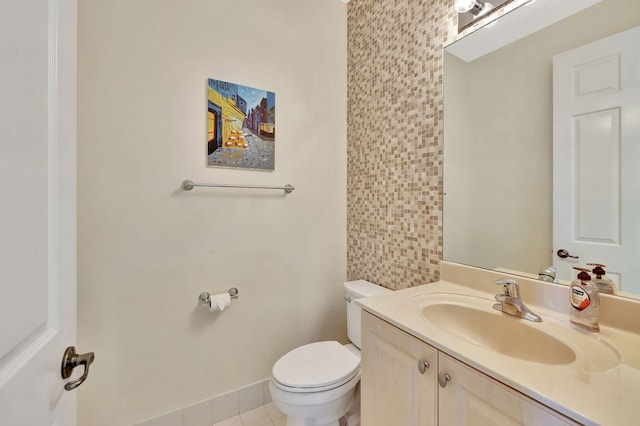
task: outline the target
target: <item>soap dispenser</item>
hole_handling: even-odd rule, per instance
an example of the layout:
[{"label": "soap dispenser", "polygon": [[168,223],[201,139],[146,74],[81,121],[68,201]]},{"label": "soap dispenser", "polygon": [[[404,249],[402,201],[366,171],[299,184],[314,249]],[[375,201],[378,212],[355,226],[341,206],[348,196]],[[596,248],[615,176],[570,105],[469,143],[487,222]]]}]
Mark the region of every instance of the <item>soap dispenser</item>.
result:
[{"label": "soap dispenser", "polygon": [[599,331],[598,317],[599,309],[599,294],[597,286],[593,283],[588,269],[573,267],[579,271],[576,281],[573,281],[570,287],[570,321],[574,324],[591,331]]},{"label": "soap dispenser", "polygon": [[592,272],[596,277],[592,282],[597,286],[598,290],[601,294],[617,294],[617,289],[615,283],[611,279],[604,277],[606,273],[604,269],[606,265],[594,263],[587,263],[588,266],[594,266]]}]

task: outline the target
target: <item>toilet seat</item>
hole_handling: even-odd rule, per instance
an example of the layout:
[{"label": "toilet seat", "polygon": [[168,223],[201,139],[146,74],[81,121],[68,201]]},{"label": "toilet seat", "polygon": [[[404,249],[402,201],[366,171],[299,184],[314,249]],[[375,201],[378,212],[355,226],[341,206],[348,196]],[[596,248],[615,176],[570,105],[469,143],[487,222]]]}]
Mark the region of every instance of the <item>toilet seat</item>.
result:
[{"label": "toilet seat", "polygon": [[284,355],[274,366],[272,371],[273,385],[285,391],[299,393],[321,392],[339,387],[352,380],[360,371],[360,359],[351,351],[336,341],[325,341],[312,343],[299,347]]},{"label": "toilet seat", "polygon": [[277,379],[273,378],[272,383],[278,388],[284,391],[296,393],[308,393],[328,391],[333,389],[338,388],[351,381],[356,376],[360,374],[360,368],[357,368],[352,375],[348,377],[341,381],[328,385],[316,387],[293,387],[285,385],[277,381]]}]

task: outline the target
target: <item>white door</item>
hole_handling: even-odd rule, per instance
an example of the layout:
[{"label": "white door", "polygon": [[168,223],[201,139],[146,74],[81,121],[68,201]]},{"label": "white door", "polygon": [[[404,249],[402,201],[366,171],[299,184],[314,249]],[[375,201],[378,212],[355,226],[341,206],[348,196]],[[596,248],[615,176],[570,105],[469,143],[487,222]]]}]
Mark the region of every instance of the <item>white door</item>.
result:
[{"label": "white door", "polygon": [[[567,52],[554,57],[553,73],[554,125],[554,189],[553,226],[554,264],[561,279],[575,277],[571,266],[584,266],[586,262],[607,264],[607,276],[618,283],[619,290],[640,293],[640,166],[640,47],[640,26]],[[557,253],[562,248],[578,258],[560,258]]]},{"label": "white door", "polygon": [[[75,393],[65,391],[61,372],[61,361],[66,347],[75,343],[76,299],[75,149],[76,129],[76,0],[2,0],[0,16],[0,391],[0,424],[10,426],[75,425]],[[70,381],[82,372],[80,367]]]}]

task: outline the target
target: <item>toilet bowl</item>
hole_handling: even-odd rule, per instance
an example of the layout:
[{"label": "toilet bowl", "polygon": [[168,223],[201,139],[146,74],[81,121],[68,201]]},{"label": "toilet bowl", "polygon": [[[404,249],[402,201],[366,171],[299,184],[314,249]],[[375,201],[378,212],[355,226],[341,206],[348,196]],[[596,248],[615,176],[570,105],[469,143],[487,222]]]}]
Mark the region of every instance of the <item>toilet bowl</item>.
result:
[{"label": "toilet bowl", "polygon": [[[287,414],[287,426],[337,426],[349,411],[359,411],[359,394],[360,368],[360,307],[353,300],[384,293],[390,290],[362,280],[345,283],[347,310],[348,336],[354,344],[343,345],[336,341],[317,342],[298,347],[287,353],[274,364],[269,386],[273,402],[283,413]],[[347,417],[359,418],[355,415]]]}]

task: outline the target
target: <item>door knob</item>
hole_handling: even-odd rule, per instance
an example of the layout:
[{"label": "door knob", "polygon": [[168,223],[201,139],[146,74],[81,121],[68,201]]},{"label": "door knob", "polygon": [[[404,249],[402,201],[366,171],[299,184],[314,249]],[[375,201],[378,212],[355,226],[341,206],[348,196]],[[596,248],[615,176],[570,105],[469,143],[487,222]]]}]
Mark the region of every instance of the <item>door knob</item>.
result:
[{"label": "door knob", "polygon": [[418,363],[418,368],[420,373],[423,374],[425,373],[427,368],[429,368],[429,362],[423,359],[420,359]]},{"label": "door knob", "polygon": [[70,391],[76,388],[85,381],[89,373],[89,366],[93,363],[95,356],[93,352],[89,352],[84,354],[77,354],[76,350],[74,346],[69,346],[65,351],[62,362],[61,369],[61,375],[63,379],[69,378],[75,368],[80,365],[84,365],[84,372],[80,378],[69,382],[64,385],[65,390]]},{"label": "door knob", "polygon": [[577,259],[580,257],[571,255],[570,254],[567,250],[563,249],[559,249],[557,252],[557,255],[561,258],[570,258]]}]

